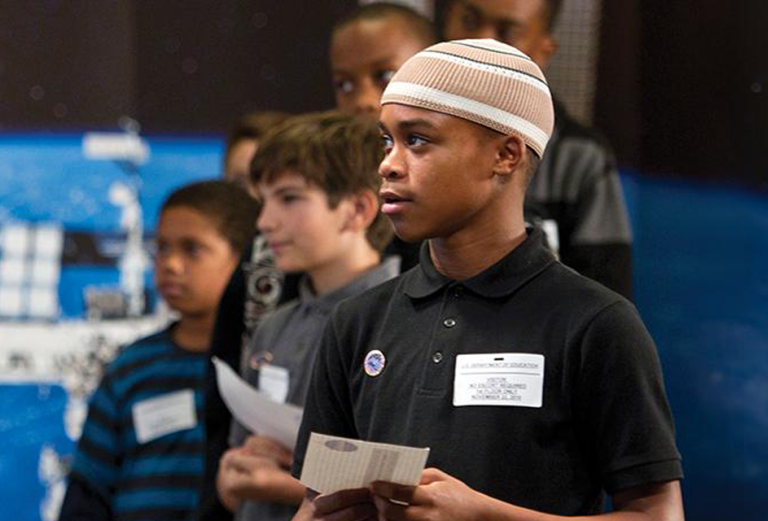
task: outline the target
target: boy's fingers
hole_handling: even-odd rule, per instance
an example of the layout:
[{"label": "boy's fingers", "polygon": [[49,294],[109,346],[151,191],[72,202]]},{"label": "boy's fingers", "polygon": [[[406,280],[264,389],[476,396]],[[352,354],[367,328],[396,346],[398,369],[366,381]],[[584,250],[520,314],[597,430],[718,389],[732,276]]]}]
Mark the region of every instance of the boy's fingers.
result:
[{"label": "boy's fingers", "polygon": [[[365,487],[360,489],[354,489],[344,490],[328,495],[320,495],[313,500],[313,503],[316,516],[328,515],[341,510],[360,505],[370,505],[371,511],[375,513],[375,509],[373,506],[370,490]],[[364,512],[367,509],[359,509]]]},{"label": "boy's fingers", "polygon": [[376,495],[374,498],[375,505],[379,518],[388,521],[403,521],[413,519],[417,519],[426,518],[424,508],[411,505],[402,505],[398,503],[394,503],[388,499]]},{"label": "boy's fingers", "polygon": [[436,468],[431,467],[424,470],[421,477],[420,481],[420,485],[426,485],[438,481],[443,481],[447,479],[449,475],[442,471]]},{"label": "boy's fingers", "polygon": [[249,436],[246,440],[244,447],[248,452],[253,454],[272,458],[279,462],[286,467],[292,465],[293,455],[291,450],[278,442],[269,438],[262,436]]},{"label": "boy's fingers", "polygon": [[389,482],[379,481],[371,483],[371,490],[375,495],[385,499],[397,501],[403,503],[410,504],[414,502],[414,495],[416,488],[412,486],[407,486]]}]

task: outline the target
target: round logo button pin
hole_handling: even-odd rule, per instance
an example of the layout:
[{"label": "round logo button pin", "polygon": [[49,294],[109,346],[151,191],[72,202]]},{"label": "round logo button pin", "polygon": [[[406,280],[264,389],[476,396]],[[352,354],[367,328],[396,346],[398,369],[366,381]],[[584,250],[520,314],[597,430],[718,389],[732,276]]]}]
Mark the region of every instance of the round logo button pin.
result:
[{"label": "round logo button pin", "polygon": [[371,350],[366,356],[364,362],[364,368],[365,372],[368,376],[375,377],[382,373],[386,364],[386,359],[384,354],[378,350]]}]

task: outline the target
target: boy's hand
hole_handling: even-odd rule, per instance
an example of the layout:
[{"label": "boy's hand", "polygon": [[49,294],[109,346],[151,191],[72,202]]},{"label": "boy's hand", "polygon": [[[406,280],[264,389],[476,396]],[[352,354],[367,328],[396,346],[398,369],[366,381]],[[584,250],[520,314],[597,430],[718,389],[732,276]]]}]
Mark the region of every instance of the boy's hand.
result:
[{"label": "boy's hand", "polygon": [[296,519],[306,519],[334,521],[377,521],[377,513],[370,490],[366,488],[344,490],[331,494],[318,496],[313,499],[306,499],[300,513],[306,513],[305,517],[297,515]]},{"label": "boy's hand", "polygon": [[232,458],[231,453],[242,450],[237,448],[228,450],[224,454],[220,460],[216,480],[216,488],[219,498],[224,506],[231,512],[237,512],[242,501],[242,498],[237,496],[234,492],[238,487],[238,482],[242,477],[236,466],[232,464]]},{"label": "boy's hand", "polygon": [[305,488],[275,459],[252,454],[245,446],[228,450],[221,459],[217,481],[217,489],[223,503],[229,508],[231,504],[235,504],[235,510],[242,500],[257,500],[298,505],[302,500]]},{"label": "boy's hand", "polygon": [[374,501],[381,518],[394,521],[449,520],[464,521],[473,521],[482,519],[483,503],[484,496],[457,479],[435,468],[424,469],[419,486],[414,487],[385,482],[375,482],[371,484]]},{"label": "boy's hand", "polygon": [[285,446],[274,440],[265,436],[251,435],[246,440],[242,447],[247,453],[253,456],[257,456],[273,460],[278,465],[286,469],[290,469],[293,461],[293,452]]}]

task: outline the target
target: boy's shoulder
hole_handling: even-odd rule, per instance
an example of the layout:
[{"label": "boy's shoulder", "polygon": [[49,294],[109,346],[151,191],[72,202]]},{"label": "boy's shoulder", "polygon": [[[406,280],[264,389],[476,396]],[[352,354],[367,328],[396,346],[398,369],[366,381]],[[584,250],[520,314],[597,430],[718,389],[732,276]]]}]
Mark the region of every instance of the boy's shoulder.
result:
[{"label": "boy's shoulder", "polygon": [[[588,321],[604,310],[617,305],[635,310],[634,305],[621,295],[586,277],[559,262],[550,265],[529,284],[519,292],[517,297],[546,308],[550,312],[575,320]],[[414,301],[408,297],[408,289],[421,276],[417,271],[423,269],[418,265],[404,273],[340,303],[336,310],[334,320],[337,326],[362,325],[372,325],[378,323],[383,316],[414,311]]]},{"label": "boy's shoulder", "polygon": [[295,314],[301,303],[301,299],[298,297],[278,305],[275,309],[267,312],[260,320],[254,332],[254,338],[264,341],[274,335],[279,333],[283,326],[290,321],[292,316]]},{"label": "boy's shoulder", "polygon": [[404,296],[404,285],[409,277],[413,276],[413,272],[422,268],[418,265],[405,272],[378,284],[343,300],[337,306],[333,315],[344,318],[363,317],[380,314],[396,300]]},{"label": "boy's shoulder", "polygon": [[140,338],[120,348],[117,355],[109,365],[105,373],[107,375],[116,376],[122,373],[127,369],[148,363],[175,350],[170,332],[172,325],[156,332]]}]

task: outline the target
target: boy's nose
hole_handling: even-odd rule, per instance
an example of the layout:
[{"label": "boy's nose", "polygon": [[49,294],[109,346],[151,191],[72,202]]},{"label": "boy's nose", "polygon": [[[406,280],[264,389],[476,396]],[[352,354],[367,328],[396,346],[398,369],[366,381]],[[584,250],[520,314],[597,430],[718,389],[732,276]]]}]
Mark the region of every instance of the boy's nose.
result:
[{"label": "boy's nose", "polygon": [[354,109],[357,114],[378,115],[380,108],[380,103],[382,92],[381,90],[369,82],[365,82],[360,88],[354,102]]},{"label": "boy's nose", "polygon": [[272,231],[275,227],[276,222],[273,214],[272,205],[265,201],[263,204],[256,222],[256,229],[263,234]]},{"label": "boy's nose", "polygon": [[166,254],[158,258],[156,261],[158,271],[169,273],[179,273],[183,271],[183,263],[180,255],[171,253],[172,254]]},{"label": "boy's nose", "polygon": [[400,178],[404,175],[404,166],[399,155],[397,148],[393,147],[385,156],[380,164],[378,173],[383,179],[388,180]]}]

